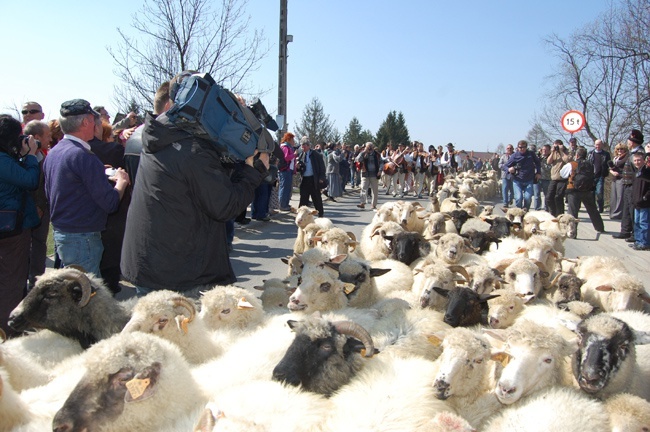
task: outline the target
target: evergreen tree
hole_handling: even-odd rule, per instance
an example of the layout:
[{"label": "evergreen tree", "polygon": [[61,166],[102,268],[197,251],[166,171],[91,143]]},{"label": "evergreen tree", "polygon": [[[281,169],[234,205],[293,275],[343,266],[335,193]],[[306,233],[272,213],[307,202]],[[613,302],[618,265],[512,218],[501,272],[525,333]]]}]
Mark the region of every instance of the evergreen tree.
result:
[{"label": "evergreen tree", "polygon": [[325,114],[323,107],[319,99],[315,97],[311,101],[304,109],[302,116],[298,124],[295,128],[296,135],[301,138],[306,135],[312,143],[321,142],[334,142],[340,138],[340,134],[334,127],[333,122],[330,121],[329,116]]},{"label": "evergreen tree", "polygon": [[382,150],[389,146],[397,146],[399,143],[410,144],[410,138],[403,114],[401,112],[397,115],[396,111],[390,111],[387,117],[380,126],[376,136],[376,147]]},{"label": "evergreen tree", "polygon": [[372,142],[374,138],[371,131],[367,129],[362,131],[362,125],[356,117],[353,117],[343,137],[345,143],[352,146],[357,145],[363,146],[368,141]]}]

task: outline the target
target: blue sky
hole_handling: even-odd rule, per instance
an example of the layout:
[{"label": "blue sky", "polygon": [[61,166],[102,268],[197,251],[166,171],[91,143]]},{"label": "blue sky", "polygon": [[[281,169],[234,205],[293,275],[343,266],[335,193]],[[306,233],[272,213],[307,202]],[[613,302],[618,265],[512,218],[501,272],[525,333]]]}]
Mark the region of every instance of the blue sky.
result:
[{"label": "blue sky", "polygon": [[[289,129],[298,122],[306,105],[316,96],[339,131],[343,133],[353,116],[374,133],[391,110],[403,112],[412,139],[436,145],[454,142],[461,149],[483,151],[524,138],[537,112],[541,111],[549,77],[557,63],[542,40],[552,33],[565,37],[596,19],[610,4],[604,0],[489,1],[359,0],[288,0],[288,32],[295,38],[288,48],[288,113]],[[56,117],[62,101],[79,97],[87,99],[94,105],[106,105],[113,115],[114,63],[105,48],[117,45],[117,26],[126,29],[143,2],[136,0],[115,0],[109,3],[68,0],[34,0],[28,4],[12,0],[1,0],[0,33],[5,41],[3,66],[0,70],[0,113],[29,99],[42,103],[47,119]],[[265,31],[271,50],[250,79],[254,87],[269,90],[261,99],[273,114],[277,107],[277,85],[279,0],[249,0],[247,7],[252,27]]]}]

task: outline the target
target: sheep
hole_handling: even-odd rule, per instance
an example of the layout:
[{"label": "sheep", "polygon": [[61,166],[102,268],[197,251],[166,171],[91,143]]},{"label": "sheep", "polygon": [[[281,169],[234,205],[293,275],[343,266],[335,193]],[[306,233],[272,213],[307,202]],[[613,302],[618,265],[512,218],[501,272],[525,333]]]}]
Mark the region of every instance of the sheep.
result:
[{"label": "sheep", "polygon": [[565,357],[575,352],[577,347],[575,341],[568,341],[550,328],[525,320],[517,322],[514,326],[504,330],[483,330],[487,335],[504,343],[503,347],[493,354],[493,359],[501,361],[504,366],[496,386],[495,393],[500,402],[506,405],[513,404],[523,397],[527,396],[546,388],[558,385],[563,386],[571,385],[571,377],[565,371]]},{"label": "sheep", "polygon": [[426,256],[431,252],[431,244],[418,232],[411,232],[407,231],[405,232],[398,233],[393,236],[385,236],[384,238],[390,241],[390,245],[389,247],[390,253],[388,258],[399,261],[407,265],[411,265],[416,259]]},{"label": "sheep", "polygon": [[525,213],[526,215],[526,210],[521,208],[515,207],[513,207],[508,209],[505,216],[514,224],[519,224],[520,226],[523,224],[523,220]]},{"label": "sheep", "polygon": [[402,226],[395,222],[379,222],[377,223],[372,223],[365,227],[362,233],[360,243],[357,251],[361,257],[369,261],[376,261],[388,258],[390,252],[389,248],[390,242],[384,238],[386,235],[391,236],[404,231]]},{"label": "sheep", "polygon": [[451,218],[451,220],[455,228],[457,233],[462,233],[462,227],[471,217],[467,211],[463,209],[453,210],[454,211],[447,212]]},{"label": "sheep", "polygon": [[516,318],[524,309],[524,298],[520,296],[514,291],[506,289],[492,290],[492,294],[499,296],[488,301],[488,323],[491,328],[498,329],[503,329],[511,326]]},{"label": "sheep", "polygon": [[398,218],[399,206],[396,202],[390,201],[381,205],[377,210],[374,216],[371,223],[388,222],[390,221],[399,223]]},{"label": "sheep", "polygon": [[384,269],[391,270],[384,274],[375,276],[374,279],[380,298],[394,297],[394,294],[411,291],[414,281],[414,275],[410,267],[402,262],[391,259],[385,259],[387,260],[375,261],[372,262],[372,267],[377,270]]},{"label": "sheep", "polygon": [[198,317],[205,325],[208,330],[226,329],[241,330],[247,330],[261,324],[265,316],[261,300],[256,297],[249,291],[243,288],[232,285],[225,286],[216,286],[212,289],[202,293],[200,300],[201,306],[201,310]]},{"label": "sheep", "polygon": [[347,259],[339,263],[335,262],[328,262],[324,265],[337,271],[339,280],[347,284],[346,295],[348,301],[348,305],[352,307],[369,307],[375,304],[380,298],[378,289],[374,278],[385,274],[391,271],[391,269],[379,268],[372,267],[367,263],[351,259]]},{"label": "sheep", "polygon": [[489,295],[479,295],[471,289],[462,286],[453,288],[449,291],[434,287],[432,289],[442,296],[447,298],[448,302],[443,321],[453,327],[463,326],[464,327],[480,324],[483,306],[489,300],[497,296],[493,294]]},{"label": "sheep", "polygon": [[589,394],[604,399],[615,394],[626,392],[650,400],[650,387],[648,383],[650,376],[650,338],[650,316],[637,312],[617,312],[617,318],[611,314],[603,313],[588,318],[578,324],[575,330],[579,337],[579,348],[573,359],[573,371],[580,388]]},{"label": "sheep", "polygon": [[491,418],[482,430],[486,432],[518,431],[537,432],[557,431],[570,432],[582,432],[587,430],[597,432],[611,432],[608,415],[602,404],[583,395],[573,389],[565,388],[550,388],[532,396],[518,404],[508,407]]},{"label": "sheep", "polygon": [[[424,227],[423,234],[426,240],[431,240],[436,234],[444,234],[448,232],[447,222],[452,218],[448,214],[438,213],[433,213],[428,216],[424,223]],[[455,232],[455,227],[453,227],[453,232]]]},{"label": "sheep", "polygon": [[166,290],[152,292],[141,298],[134,308],[132,317],[121,332],[123,333],[142,332],[156,335],[177,345],[190,363],[197,364],[205,362],[222,354],[223,348],[212,339],[206,327],[206,321],[195,319],[196,310],[192,301],[177,292]]},{"label": "sheep", "polygon": [[130,430],[160,430],[167,425],[175,423],[179,418],[204,406],[207,401],[206,395],[201,391],[179,349],[169,342],[148,334],[136,332],[127,334],[119,334],[97,343],[88,350],[84,363],[88,372],[83,376],[54,418],[52,428],[56,431],[62,431],[100,429],[107,432]]},{"label": "sheep", "polygon": [[273,370],[273,379],[294,386],[300,385],[305,390],[328,396],[350,381],[353,376],[363,367],[364,358],[369,358],[376,354],[372,338],[362,326],[350,321],[331,322],[318,316],[310,316],[301,321],[288,320],[288,324],[296,334],[295,338],[285,355]]},{"label": "sheep", "polygon": [[440,212],[440,201],[438,195],[434,193],[431,193],[429,197],[429,203],[427,207],[427,210],[433,213],[437,213]]},{"label": "sheep", "polygon": [[480,214],[482,210],[478,200],[473,197],[468,197],[465,201],[461,203],[461,209],[466,211],[470,217],[476,217]]},{"label": "sheep", "polygon": [[330,219],[326,218],[314,218],[314,216],[318,214],[317,210],[311,210],[308,206],[303,206],[297,209],[295,223],[298,228],[298,232],[297,237],[294,243],[294,253],[300,253],[304,252],[306,242],[304,230],[307,225],[314,223],[321,229],[326,230],[334,227]]},{"label": "sheep", "polygon": [[449,213],[455,210],[459,210],[460,208],[459,199],[457,198],[446,198],[441,200],[440,211],[444,213]]},{"label": "sheep", "polygon": [[22,331],[29,327],[47,329],[78,341],[83,348],[87,348],[94,343],[121,331],[130,317],[130,312],[120,303],[114,299],[111,292],[100,278],[72,267],[50,271],[40,277],[34,287],[15,309],[10,313],[8,325],[17,331]]},{"label": "sheep", "polygon": [[550,283],[551,287],[554,291],[552,295],[551,300],[556,306],[560,307],[570,302],[581,300],[581,287],[585,281],[576,276],[568,273],[559,272]]},{"label": "sheep", "polygon": [[[254,286],[255,289],[263,291],[260,297],[264,310],[270,313],[279,310],[285,311],[291,295],[300,283],[297,276],[294,281],[287,278],[283,279],[273,278],[267,280],[263,280],[263,285],[259,286]],[[295,282],[295,286],[291,285]]]},{"label": "sheep", "polygon": [[543,288],[543,278],[547,278],[549,274],[542,263],[525,258],[505,259],[494,267],[502,273],[504,282],[509,284],[510,289],[529,301],[539,296]]},{"label": "sheep", "polygon": [[477,430],[470,425],[464,418],[451,412],[442,411],[435,415],[431,421],[428,430],[431,432],[477,432]]},{"label": "sheep", "polygon": [[523,247],[519,248],[516,253],[526,257],[534,261],[542,262],[547,270],[549,271],[553,270],[561,256],[554,248],[554,244],[553,240],[543,235],[536,235],[527,239]]},{"label": "sheep", "polygon": [[494,384],[491,379],[493,364],[491,360],[491,346],[484,336],[465,328],[457,328],[444,332],[428,336],[431,342],[438,345],[442,345],[443,351],[437,362],[439,367],[433,385],[436,398],[448,401],[452,408],[472,425],[478,427],[484,419],[499,409],[500,404],[492,391]]},{"label": "sheep", "polygon": [[396,221],[401,224],[406,231],[416,232],[422,234],[424,230],[424,221],[418,212],[424,210],[420,203],[416,202],[400,202],[399,215]]},{"label": "sheep", "polygon": [[316,233],[316,236],[312,238],[312,241],[320,243],[319,247],[327,251],[331,257],[346,254],[346,255],[351,253],[356,249],[357,243],[355,235],[351,232],[346,232],[339,228],[332,228],[324,232]]},{"label": "sheep", "polygon": [[644,303],[650,303],[650,296],[645,290],[643,282],[640,278],[620,271],[606,271],[605,268],[586,277],[584,284],[581,287],[582,296],[584,300],[606,312],[610,312],[628,310],[644,310]]},{"label": "sheep", "polygon": [[77,341],[47,330],[41,330],[34,333],[11,339],[0,345],[0,365],[7,371],[12,388],[18,391],[43,385],[51,381],[56,374],[56,369],[62,362],[83,352],[82,348]]},{"label": "sheep", "polygon": [[650,402],[637,396],[624,393],[609,397],[604,403],[608,413],[612,432],[641,431],[650,431]]},{"label": "sheep", "polygon": [[482,232],[488,232],[491,228],[491,224],[485,220],[477,217],[472,217],[467,219],[467,221],[463,224],[459,233],[462,235],[471,230]]},{"label": "sheep", "polygon": [[457,234],[449,233],[436,238],[433,240],[436,245],[434,255],[445,263],[455,265],[485,264],[487,262],[482,257],[471,252],[469,246],[469,241]]},{"label": "sheep", "polygon": [[522,232],[523,234],[523,238],[527,239],[534,235],[542,233],[540,227],[540,222],[537,218],[530,214],[526,214],[523,219],[523,228]]},{"label": "sheep", "polygon": [[[414,276],[412,290],[414,294],[418,296],[421,308],[432,308],[438,310],[445,310],[447,303],[447,298],[438,294],[433,288],[438,288],[447,291],[452,289],[455,285],[456,281],[462,281],[467,282],[468,275],[464,268],[460,266],[445,265],[431,256],[427,256],[413,271]],[[464,275],[466,279],[459,279],[456,273]]]},{"label": "sheep", "polygon": [[504,281],[499,271],[484,264],[469,266],[466,269],[469,277],[468,286],[480,295],[491,293],[494,289],[499,289]]},{"label": "sheep", "polygon": [[477,217],[477,219],[483,220],[487,218],[493,214],[493,211],[495,207],[494,205],[485,205],[482,210],[480,214]]},{"label": "sheep", "polygon": [[512,222],[505,217],[499,216],[489,216],[483,220],[491,225],[491,230],[496,234],[498,238],[504,238],[510,236],[511,232]]},{"label": "sheep", "polygon": [[562,214],[557,217],[559,227],[561,232],[565,233],[567,238],[575,239],[577,236],[577,231],[579,220],[571,215],[569,214]]},{"label": "sheep", "polygon": [[468,239],[470,244],[471,249],[476,253],[481,254],[489,250],[491,244],[494,243],[498,245],[501,241],[494,232],[490,231],[485,232],[481,231],[477,231],[473,229],[469,229],[464,231],[461,236]]}]

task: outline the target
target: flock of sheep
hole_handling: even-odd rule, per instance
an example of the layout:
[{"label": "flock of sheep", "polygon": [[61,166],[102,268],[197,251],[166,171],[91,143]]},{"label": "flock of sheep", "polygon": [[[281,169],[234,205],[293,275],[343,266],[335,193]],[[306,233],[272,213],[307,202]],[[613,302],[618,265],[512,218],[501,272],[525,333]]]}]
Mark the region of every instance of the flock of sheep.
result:
[{"label": "flock of sheep", "polygon": [[577,221],[567,214],[556,218],[545,212],[510,209],[505,217],[492,215],[493,206],[479,204],[500,190],[495,172],[450,177],[425,207],[416,202],[392,201],[381,206],[359,239],[305,207],[297,209],[294,254],[282,260],[287,264],[287,278],[265,280],[258,293],[234,286],[207,287],[197,301],[172,291],[156,291],[138,300],[116,301],[101,280],[76,268],[57,269],[39,278],[35,287],[11,314],[9,323],[15,330],[40,329],[0,344],[0,431],[390,431],[650,431],[650,315],[645,312],[650,299],[641,280],[625,272],[625,263],[613,257],[588,256],[564,259],[564,240],[577,237]]}]

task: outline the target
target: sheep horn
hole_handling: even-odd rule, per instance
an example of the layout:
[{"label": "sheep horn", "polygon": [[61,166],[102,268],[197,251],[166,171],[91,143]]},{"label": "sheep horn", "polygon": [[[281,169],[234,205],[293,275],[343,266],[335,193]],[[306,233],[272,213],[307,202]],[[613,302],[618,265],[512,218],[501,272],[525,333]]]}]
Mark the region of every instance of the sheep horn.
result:
[{"label": "sheep horn", "polygon": [[195,317],[196,309],[194,305],[190,300],[185,297],[179,296],[175,296],[171,300],[175,306],[183,307],[188,311],[190,315],[188,319],[187,323],[192,322]]},{"label": "sheep horn", "polygon": [[82,291],[82,296],[78,304],[79,307],[82,308],[86,306],[90,300],[93,294],[90,280],[85,273],[81,267],[75,266],[66,266],[65,268],[69,270],[64,274],[63,279],[75,281],[79,283]]},{"label": "sheep horn", "polygon": [[503,260],[498,263],[495,267],[495,269],[500,270],[498,271],[503,272],[509,265],[513,263],[516,259],[512,258],[504,260]]},{"label": "sheep horn", "polygon": [[346,232],[346,233],[350,239],[351,240],[348,247],[351,248],[349,252],[353,252],[355,250],[358,243],[355,236],[352,232]]},{"label": "sheep horn", "polygon": [[3,344],[7,339],[7,336],[5,332],[1,327],[0,329],[0,338]]},{"label": "sheep horn", "polygon": [[462,275],[465,279],[468,284],[470,280],[471,279],[467,271],[463,266],[457,265],[451,265],[447,267],[450,271],[458,273]]},{"label": "sheep horn", "polygon": [[365,357],[369,358],[373,356],[375,352],[374,344],[370,335],[362,326],[351,321],[336,321],[338,322],[331,323],[338,333],[354,337],[360,340],[363,344],[365,348]]}]

